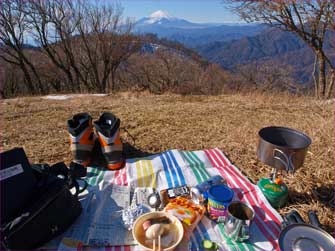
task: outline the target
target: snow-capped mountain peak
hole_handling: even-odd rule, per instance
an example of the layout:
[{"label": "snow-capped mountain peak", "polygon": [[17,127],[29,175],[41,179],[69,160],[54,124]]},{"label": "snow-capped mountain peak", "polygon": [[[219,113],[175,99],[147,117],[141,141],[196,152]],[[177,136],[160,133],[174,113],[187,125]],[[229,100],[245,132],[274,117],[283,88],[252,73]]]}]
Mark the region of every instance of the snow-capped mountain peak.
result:
[{"label": "snow-capped mountain peak", "polygon": [[181,18],[174,17],[165,11],[161,10],[156,10],[158,11],[153,12],[150,16],[142,18],[141,19],[137,21],[135,25],[137,29],[144,30],[155,33],[157,28],[158,29],[167,28],[169,29],[174,28],[178,29],[199,28],[207,27],[208,25],[193,23]]},{"label": "snow-capped mountain peak", "polygon": [[165,18],[171,18],[171,17],[167,12],[160,10],[159,10],[155,12],[150,15],[150,18],[154,19]]},{"label": "snow-capped mountain peak", "polygon": [[156,23],[162,20],[163,19],[172,19],[172,15],[171,17],[167,12],[160,10],[159,10],[155,12],[150,15],[149,17],[146,21],[147,24],[151,24]]}]

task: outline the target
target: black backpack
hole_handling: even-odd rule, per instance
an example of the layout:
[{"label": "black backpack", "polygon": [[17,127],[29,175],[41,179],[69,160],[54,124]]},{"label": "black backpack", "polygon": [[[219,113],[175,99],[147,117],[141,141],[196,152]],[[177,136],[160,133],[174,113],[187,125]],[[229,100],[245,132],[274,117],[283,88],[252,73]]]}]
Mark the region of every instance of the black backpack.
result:
[{"label": "black backpack", "polygon": [[[78,199],[79,187],[76,178],[86,175],[86,169],[72,162],[69,169],[63,162],[50,166],[46,164],[30,165],[22,148],[16,148],[0,154],[1,162],[0,179],[1,189],[1,249],[18,249],[25,250],[38,248],[52,239],[65,231],[78,217],[81,213],[82,209],[81,205]],[[72,194],[69,189],[76,187],[76,193]]]}]

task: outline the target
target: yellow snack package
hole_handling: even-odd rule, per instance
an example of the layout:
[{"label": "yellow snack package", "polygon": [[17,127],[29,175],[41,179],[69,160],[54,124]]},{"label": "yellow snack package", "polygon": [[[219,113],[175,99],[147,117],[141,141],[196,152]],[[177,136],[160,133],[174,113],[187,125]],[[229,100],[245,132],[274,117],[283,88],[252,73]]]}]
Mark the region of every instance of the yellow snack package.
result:
[{"label": "yellow snack package", "polygon": [[188,235],[192,232],[204,215],[205,211],[205,207],[194,203],[193,201],[187,198],[183,197],[178,197],[170,200],[166,206],[163,211],[164,211],[173,215],[180,220],[183,224],[185,231],[186,234]]}]

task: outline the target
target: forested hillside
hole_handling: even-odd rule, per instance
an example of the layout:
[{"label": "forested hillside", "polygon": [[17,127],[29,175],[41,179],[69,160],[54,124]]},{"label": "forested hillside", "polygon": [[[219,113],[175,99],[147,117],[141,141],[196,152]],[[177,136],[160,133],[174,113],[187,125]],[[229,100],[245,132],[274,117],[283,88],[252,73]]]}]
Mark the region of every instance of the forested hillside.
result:
[{"label": "forested hillside", "polygon": [[[203,56],[211,62],[217,63],[227,69],[233,69],[240,65],[252,64],[258,61],[265,63],[277,65],[287,65],[292,66],[292,74],[297,81],[303,85],[312,85],[312,74],[311,76],[314,60],[314,56],[313,52],[304,41],[295,34],[274,29],[268,29],[255,36],[247,37],[229,42],[217,42],[202,46],[197,47],[196,50]],[[335,60],[334,44],[332,43],[333,33],[328,32],[326,35],[325,49],[334,62]]]}]

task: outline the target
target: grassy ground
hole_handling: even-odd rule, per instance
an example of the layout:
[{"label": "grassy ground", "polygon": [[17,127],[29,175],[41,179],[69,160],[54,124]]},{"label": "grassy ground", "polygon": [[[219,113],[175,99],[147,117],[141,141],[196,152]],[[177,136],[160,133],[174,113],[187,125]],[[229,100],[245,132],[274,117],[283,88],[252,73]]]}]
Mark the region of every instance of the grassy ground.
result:
[{"label": "grassy ground", "polygon": [[121,119],[122,123],[135,138],[135,144],[126,132],[122,134],[122,139],[143,152],[155,153],[174,148],[188,150],[195,150],[218,147],[228,156],[233,163],[255,182],[261,177],[268,176],[271,169],[258,161],[256,154],[257,134],[260,128],[271,125],[285,126],[294,128],[304,132],[312,138],[313,142],[307,154],[304,166],[296,172],[294,176],[286,176],[284,179],[290,189],[290,197],[288,205],[278,211],[283,214],[293,208],[299,210],[306,221],[308,209],[317,210],[322,224],[328,232],[334,234],[334,153],[333,130],[334,119],[333,114],[333,102],[318,101],[308,98],[300,98],[287,96],[245,95],[234,95],[213,97],[201,96],[190,96],[184,97],[171,95],[157,96],[124,93],[116,96],[96,97],[79,97],[64,101],[46,100],[38,97],[17,99],[1,101],[1,114],[3,118],[1,122],[1,137],[4,150],[17,146],[23,146],[32,162],[42,162],[53,163],[64,160],[68,163],[71,159],[66,128],[66,120],[77,112],[87,111],[96,119],[102,111],[110,111],[114,113]]}]

